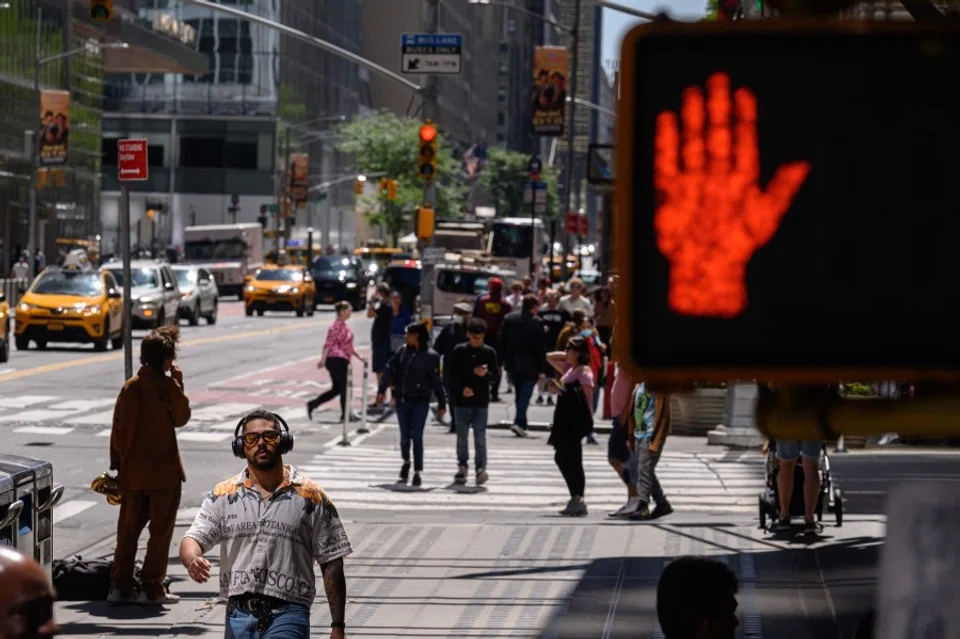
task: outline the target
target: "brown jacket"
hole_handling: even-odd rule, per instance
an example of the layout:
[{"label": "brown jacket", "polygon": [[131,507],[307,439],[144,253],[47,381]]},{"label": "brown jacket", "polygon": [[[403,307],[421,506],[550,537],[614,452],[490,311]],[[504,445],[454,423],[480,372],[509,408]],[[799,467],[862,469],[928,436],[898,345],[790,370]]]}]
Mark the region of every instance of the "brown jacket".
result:
[{"label": "brown jacket", "polygon": [[111,469],[117,471],[121,491],[144,491],[173,489],[186,479],[179,453],[175,429],[184,426],[191,416],[190,403],[181,385],[172,378],[144,366],[124,386],[119,395],[115,406],[110,446]]}]

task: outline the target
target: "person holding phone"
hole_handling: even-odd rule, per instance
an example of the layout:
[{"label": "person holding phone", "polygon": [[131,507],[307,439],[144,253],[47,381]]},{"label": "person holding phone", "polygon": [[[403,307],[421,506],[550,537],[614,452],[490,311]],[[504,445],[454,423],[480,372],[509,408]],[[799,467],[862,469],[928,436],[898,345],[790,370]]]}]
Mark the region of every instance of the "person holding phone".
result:
[{"label": "person holding phone", "polygon": [[[121,494],[116,546],[112,568],[108,602],[152,605],[176,603],[180,597],[169,593],[163,583],[167,575],[168,555],[180,502],[182,483],[186,481],[175,430],[187,424],[191,415],[190,403],[184,391],[183,373],[175,363],[179,340],[179,327],[165,326],[150,332],[141,342],[140,368],[137,374],[128,380],[120,392],[115,406],[110,441],[110,469],[116,471]],[[149,521],[149,539],[140,579],[141,585],[139,593],[135,589],[134,569],[139,537]]]},{"label": "person holding phone", "polygon": [[490,388],[489,377],[499,364],[496,350],[485,343],[487,324],[482,319],[474,318],[467,322],[467,342],[456,346],[445,364],[456,426],[458,470],[453,481],[460,486],[466,483],[469,458],[468,434],[472,425],[474,433],[476,484],[482,486],[488,479],[487,466],[486,432],[490,399]]}]

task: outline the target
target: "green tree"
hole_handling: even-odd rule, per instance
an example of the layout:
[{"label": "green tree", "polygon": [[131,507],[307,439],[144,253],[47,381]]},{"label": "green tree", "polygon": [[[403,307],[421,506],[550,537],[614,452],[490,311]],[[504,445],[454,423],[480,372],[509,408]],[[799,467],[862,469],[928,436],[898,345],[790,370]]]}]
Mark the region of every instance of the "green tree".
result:
[{"label": "green tree", "polygon": [[707,0],[705,11],[705,16],[699,21],[714,21],[718,19],[719,4],[717,0]]},{"label": "green tree", "polygon": [[[501,147],[488,148],[488,158],[485,168],[480,172],[479,181],[491,198],[499,216],[525,216],[530,214],[530,205],[526,205],[523,200],[524,186],[529,180],[527,170],[530,155],[507,150]],[[547,210],[551,216],[556,214],[558,202],[556,173],[545,165],[540,179],[547,184],[548,193],[547,200]]]},{"label": "green tree", "polygon": [[[352,156],[355,169],[362,174],[386,173],[388,177],[398,181],[397,197],[395,202],[378,203],[368,217],[372,223],[383,226],[396,243],[400,235],[409,228],[414,211],[422,202],[422,184],[417,171],[419,132],[421,122],[384,111],[367,117],[358,117],[338,127],[337,149]],[[438,216],[459,217],[463,212],[467,196],[460,163],[455,159],[440,130],[438,155],[436,211]]]}]

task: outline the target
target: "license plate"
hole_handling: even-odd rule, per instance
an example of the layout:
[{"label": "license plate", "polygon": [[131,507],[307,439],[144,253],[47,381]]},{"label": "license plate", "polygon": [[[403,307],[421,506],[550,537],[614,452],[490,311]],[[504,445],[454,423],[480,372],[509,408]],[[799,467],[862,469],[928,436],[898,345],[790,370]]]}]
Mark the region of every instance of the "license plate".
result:
[{"label": "license plate", "polygon": [[324,303],[330,303],[334,302],[334,297],[328,296],[324,296],[322,299]]},{"label": "license plate", "polygon": [[62,323],[48,323],[47,325],[47,329],[53,331],[60,331],[64,330],[64,324]]},{"label": "license plate", "polygon": [[269,304],[274,304],[277,302],[277,298],[273,297],[270,297],[266,298],[266,303]]}]

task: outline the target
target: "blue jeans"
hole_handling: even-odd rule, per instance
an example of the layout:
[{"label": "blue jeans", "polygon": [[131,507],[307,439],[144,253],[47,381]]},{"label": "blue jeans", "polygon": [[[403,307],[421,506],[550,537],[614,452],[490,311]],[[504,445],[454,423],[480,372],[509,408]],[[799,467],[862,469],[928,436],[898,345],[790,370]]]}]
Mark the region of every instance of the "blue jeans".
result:
[{"label": "blue jeans", "polygon": [[469,461],[469,447],[468,438],[471,425],[474,431],[475,467],[477,471],[485,469],[487,462],[486,439],[486,430],[488,422],[488,407],[457,407],[453,409],[456,417],[456,434],[457,438],[456,449],[459,466],[467,466]]},{"label": "blue jeans", "polygon": [[423,436],[425,425],[429,412],[430,405],[429,400],[407,401],[397,401],[396,410],[400,431],[400,443],[402,458],[406,464],[410,459],[410,445],[412,439],[414,460],[414,470],[418,472],[423,470]]},{"label": "blue jeans", "polygon": [[310,639],[310,611],[308,607],[302,604],[289,603],[273,613],[273,619],[267,630],[263,633],[257,632],[257,626],[263,613],[250,613],[240,609],[234,609],[231,613],[229,603],[225,627],[224,639]]},{"label": "blue jeans", "polygon": [[535,389],[537,380],[536,378],[528,378],[515,375],[512,376],[515,389],[515,405],[516,411],[515,424],[526,430],[528,424],[527,417],[527,411]]}]

